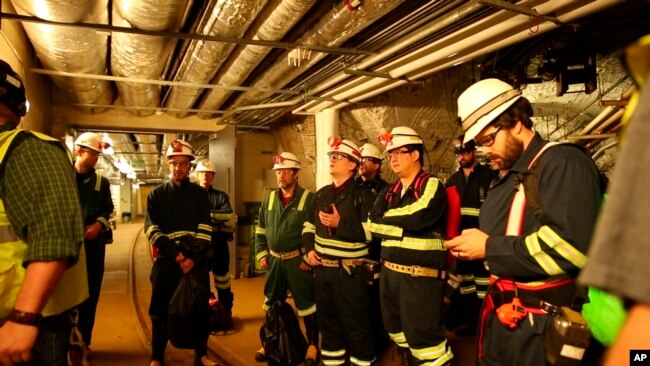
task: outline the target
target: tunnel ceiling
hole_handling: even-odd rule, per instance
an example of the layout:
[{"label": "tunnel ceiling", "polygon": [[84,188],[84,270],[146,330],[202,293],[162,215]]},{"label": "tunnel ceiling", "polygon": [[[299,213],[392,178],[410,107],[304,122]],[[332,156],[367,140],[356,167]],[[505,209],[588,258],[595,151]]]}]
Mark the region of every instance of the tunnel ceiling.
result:
[{"label": "tunnel ceiling", "polygon": [[[647,1],[612,1],[531,0],[516,3],[497,0],[465,1],[347,0],[163,0],[10,0],[15,9],[2,9],[2,21],[20,21],[41,63],[30,72],[48,75],[55,86],[54,104],[91,116],[126,114],[133,117],[132,131],[125,128],[109,133],[118,154],[110,159],[127,162],[142,181],[159,181],[167,170],[161,166],[161,152],[172,138],[187,138],[205,157],[210,133],[225,125],[235,125],[238,131],[266,130],[287,114],[312,114],[327,108],[345,108],[414,81],[419,81],[464,62],[474,63],[478,77],[498,76],[520,85],[539,84],[539,102],[552,117],[553,107],[567,111],[566,104],[576,100],[555,100],[556,92],[543,89],[559,75],[551,68],[565,65],[576,57],[610,53],[649,31]],[[156,132],[156,118],[165,119],[172,128]],[[70,117],[65,121],[80,131],[89,128]],[[184,126],[200,122],[205,131],[185,131]],[[117,174],[113,164],[104,163],[107,175]],[[581,126],[573,127],[579,134]],[[617,84],[629,85],[629,80]]]}]

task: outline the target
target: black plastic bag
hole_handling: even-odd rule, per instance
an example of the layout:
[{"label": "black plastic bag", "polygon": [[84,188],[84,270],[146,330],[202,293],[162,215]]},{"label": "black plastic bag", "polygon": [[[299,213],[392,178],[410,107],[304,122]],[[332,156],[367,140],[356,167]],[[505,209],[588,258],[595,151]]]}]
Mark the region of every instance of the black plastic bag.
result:
[{"label": "black plastic bag", "polygon": [[169,340],[174,347],[186,349],[194,349],[205,344],[210,332],[210,310],[208,301],[209,297],[209,289],[201,279],[199,274],[194,269],[183,276],[171,299],[169,306],[168,319],[167,325],[168,329]]},{"label": "black plastic bag", "polygon": [[269,365],[274,366],[288,366],[297,365],[303,362],[305,357],[308,345],[299,325],[298,320],[292,307],[284,301],[277,301],[267,310],[264,323],[260,329],[260,336],[261,342],[264,348],[266,357]]}]

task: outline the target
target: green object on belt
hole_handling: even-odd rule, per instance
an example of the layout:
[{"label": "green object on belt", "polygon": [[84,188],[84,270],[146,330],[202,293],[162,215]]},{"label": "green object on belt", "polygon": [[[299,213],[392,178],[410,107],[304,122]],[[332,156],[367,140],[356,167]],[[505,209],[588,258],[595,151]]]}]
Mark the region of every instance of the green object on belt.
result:
[{"label": "green object on belt", "polygon": [[617,338],[624,324],[627,317],[627,312],[620,298],[605,291],[596,288],[590,287],[588,292],[589,302],[583,305],[582,315],[586,320],[594,337],[606,346],[611,346]]}]

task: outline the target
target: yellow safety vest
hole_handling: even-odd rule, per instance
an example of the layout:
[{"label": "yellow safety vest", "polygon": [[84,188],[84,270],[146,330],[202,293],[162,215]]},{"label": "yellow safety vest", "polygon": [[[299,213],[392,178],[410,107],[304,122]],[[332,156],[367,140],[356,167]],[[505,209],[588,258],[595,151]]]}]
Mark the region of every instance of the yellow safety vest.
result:
[{"label": "yellow safety vest", "polygon": [[[27,245],[14,232],[10,225],[2,200],[0,198],[0,319],[7,317],[13,308],[24,279],[26,270],[23,266],[23,260]],[[85,252],[82,244],[78,262],[66,270],[62,278],[42,311],[43,316],[56,315],[79,304],[88,298],[88,287]],[[0,133],[0,165],[4,160],[7,151],[13,140],[22,130],[13,130]],[[36,132],[28,131],[35,136],[45,141],[59,142],[48,136]]]}]

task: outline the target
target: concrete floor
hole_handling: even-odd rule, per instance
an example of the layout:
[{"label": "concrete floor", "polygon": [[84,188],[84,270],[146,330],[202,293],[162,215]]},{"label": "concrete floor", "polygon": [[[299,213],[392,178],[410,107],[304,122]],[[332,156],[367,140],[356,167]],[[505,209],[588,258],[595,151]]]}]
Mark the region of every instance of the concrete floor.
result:
[{"label": "concrete floor", "polygon": [[[141,220],[127,224],[119,223],[114,233],[114,243],[107,246],[106,270],[96,318],[92,346],[94,357],[91,364],[101,366],[149,365],[150,355],[150,322],[147,313],[151,291],[149,277],[152,261],[148,243],[142,230],[143,226]],[[264,276],[233,280],[233,291],[235,295],[235,305],[233,311],[235,329],[227,335],[210,336],[209,347],[211,356],[222,364],[237,366],[255,366],[262,365],[254,361],[253,355],[260,346],[259,339],[259,330],[265,316],[262,309]],[[449,338],[455,355],[453,366],[469,366],[474,364],[474,338]],[[164,360],[167,365],[192,366],[193,351],[176,349],[169,345]],[[399,358],[394,351],[388,350],[379,361],[381,366],[399,365]]]}]

